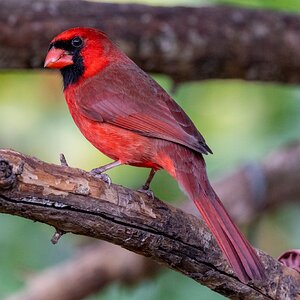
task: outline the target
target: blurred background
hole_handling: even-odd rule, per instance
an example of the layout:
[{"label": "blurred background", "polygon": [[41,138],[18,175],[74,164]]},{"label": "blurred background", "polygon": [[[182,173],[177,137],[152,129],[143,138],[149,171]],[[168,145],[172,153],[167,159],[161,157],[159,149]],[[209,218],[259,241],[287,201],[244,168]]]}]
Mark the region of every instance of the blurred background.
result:
[{"label": "blurred background", "polygon": [[[210,81],[186,83],[179,86],[174,97],[196,124],[215,154],[207,157],[207,166],[210,177],[214,179],[243,164],[260,159],[276,148],[299,139],[300,127],[300,88],[296,86],[246,82],[234,80],[219,81]],[[70,166],[88,170],[109,162],[108,158],[101,154],[87,142],[73,123],[66,106],[62,91],[62,83],[59,73],[46,70],[39,71],[0,71],[0,147],[13,149],[52,163],[59,163],[59,153],[64,153]],[[64,236],[55,247],[49,242],[54,230],[48,226],[8,215],[0,215],[0,299],[22,288],[25,279],[70,257],[82,243],[84,239],[70,234]],[[153,278],[146,279],[135,285],[127,286],[117,282],[112,284],[99,293],[86,299],[110,299],[179,300],[188,299],[225,299],[215,293],[178,273],[168,270],[163,270]],[[255,246],[276,257],[286,249],[299,248],[300,204],[291,204],[267,213],[257,226],[253,239]],[[279,0],[193,1],[165,0],[164,5],[180,4],[184,5],[233,4],[261,8],[268,8],[298,12],[300,8],[300,3],[296,1]],[[175,202],[186,198],[178,188],[176,183],[165,172],[160,172],[154,180],[152,190],[161,199]],[[140,187],[148,171],[132,167],[120,167],[109,172],[113,182],[133,188]],[[169,92],[172,86],[171,80],[167,76],[153,74],[156,80]],[[146,4],[163,4],[156,0],[145,0]]]}]

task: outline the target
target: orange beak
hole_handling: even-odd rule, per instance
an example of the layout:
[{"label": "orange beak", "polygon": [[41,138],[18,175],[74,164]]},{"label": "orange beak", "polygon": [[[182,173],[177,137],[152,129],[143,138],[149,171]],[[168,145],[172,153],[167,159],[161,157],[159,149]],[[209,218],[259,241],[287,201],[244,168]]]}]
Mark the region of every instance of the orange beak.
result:
[{"label": "orange beak", "polygon": [[56,48],[51,48],[48,53],[45,60],[44,67],[47,68],[51,68],[60,69],[67,66],[74,64],[73,60],[71,55],[70,55],[64,50]]}]

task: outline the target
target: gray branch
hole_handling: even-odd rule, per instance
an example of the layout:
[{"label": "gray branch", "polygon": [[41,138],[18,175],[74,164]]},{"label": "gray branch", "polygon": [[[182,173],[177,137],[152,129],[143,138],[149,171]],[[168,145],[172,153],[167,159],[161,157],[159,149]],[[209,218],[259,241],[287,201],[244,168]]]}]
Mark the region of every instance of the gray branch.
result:
[{"label": "gray branch", "polygon": [[[85,249],[66,262],[45,270],[27,282],[26,288],[6,299],[7,300],[50,300],[54,299],[67,300],[79,300],[103,288],[112,282],[117,280],[124,283],[131,282],[137,282],[150,275],[157,273],[160,269],[157,264],[151,262],[145,257],[124,250],[111,244],[100,245],[96,244]],[[287,204],[287,198],[291,201],[298,201],[300,197],[300,142],[284,147],[270,154],[260,162],[243,167],[225,176],[220,180],[214,183],[215,188],[234,219],[240,223],[247,223],[263,215],[261,211]],[[184,208],[198,215],[192,202],[188,201]],[[67,287],[64,282],[68,282]]]},{"label": "gray branch", "polygon": [[300,274],[296,271],[283,266],[277,261],[259,250],[259,254],[266,268],[268,276],[265,282],[256,282],[246,285],[238,280],[224,258],[209,230],[201,220],[180,210],[166,204],[157,199],[151,199],[144,195],[120,186],[114,185],[110,187],[81,170],[49,164],[10,150],[0,150],[0,212],[20,216],[52,225],[60,232],[70,232],[102,239],[119,245],[134,252],[147,256],[172,268],[224,295],[232,298],[251,299],[297,299],[300,292]]},{"label": "gray branch", "polygon": [[80,300],[103,289],[113,282],[119,282],[132,284],[151,276],[159,270],[159,266],[148,259],[144,257],[111,244],[100,242],[85,247],[78,250],[72,258],[45,271],[32,276],[28,279],[26,288],[15,294],[9,296],[4,300]]},{"label": "gray branch", "polygon": [[0,5],[0,68],[4,69],[23,68],[41,68],[49,42],[52,38],[63,30],[76,26],[87,26],[99,28],[108,33],[132,59],[146,71],[151,72],[163,73],[169,75],[177,82],[193,80],[228,78],[274,82],[291,83],[300,83],[300,19],[298,15],[262,10],[253,10],[234,7],[153,7],[144,5],[100,3],[76,0],[71,1],[15,0],[1,0]]}]

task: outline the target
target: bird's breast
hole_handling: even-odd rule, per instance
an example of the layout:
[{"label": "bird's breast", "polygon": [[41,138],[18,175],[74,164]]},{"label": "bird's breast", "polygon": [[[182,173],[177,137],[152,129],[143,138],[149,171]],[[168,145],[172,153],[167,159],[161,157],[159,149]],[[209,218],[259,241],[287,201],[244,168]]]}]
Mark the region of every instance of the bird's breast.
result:
[{"label": "bird's breast", "polygon": [[103,122],[98,122],[85,117],[80,111],[73,96],[67,94],[66,99],[70,112],[75,123],[87,140],[91,142],[96,148],[109,157],[115,160],[119,160],[123,163],[137,166],[148,167],[158,169],[161,167],[155,163],[154,157],[156,156],[156,140],[143,136],[132,131],[128,130]]}]

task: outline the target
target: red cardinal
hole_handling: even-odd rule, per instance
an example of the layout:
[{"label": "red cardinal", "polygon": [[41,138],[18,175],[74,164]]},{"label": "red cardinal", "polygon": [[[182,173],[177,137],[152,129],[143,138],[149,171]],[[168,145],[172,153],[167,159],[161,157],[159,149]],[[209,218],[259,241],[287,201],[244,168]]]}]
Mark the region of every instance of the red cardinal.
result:
[{"label": "red cardinal", "polygon": [[220,247],[241,281],[260,280],[264,277],[264,268],[256,253],[232,221],[210,184],[207,176],[203,154],[212,153],[204,139],[190,119],[177,103],[150,77],[143,71],[119,49],[115,46],[103,32],[89,28],[73,28],[58,35],[51,42],[45,62],[45,67],[60,69],[63,77],[64,87],[64,94],[71,114],[76,124],[85,137],[99,150],[114,160],[111,164],[95,169],[98,174],[122,164],[151,168],[151,172],[144,188],[147,189],[156,171],[164,168],[170,175],[176,179],[181,187],[194,202],[214,235]]}]

